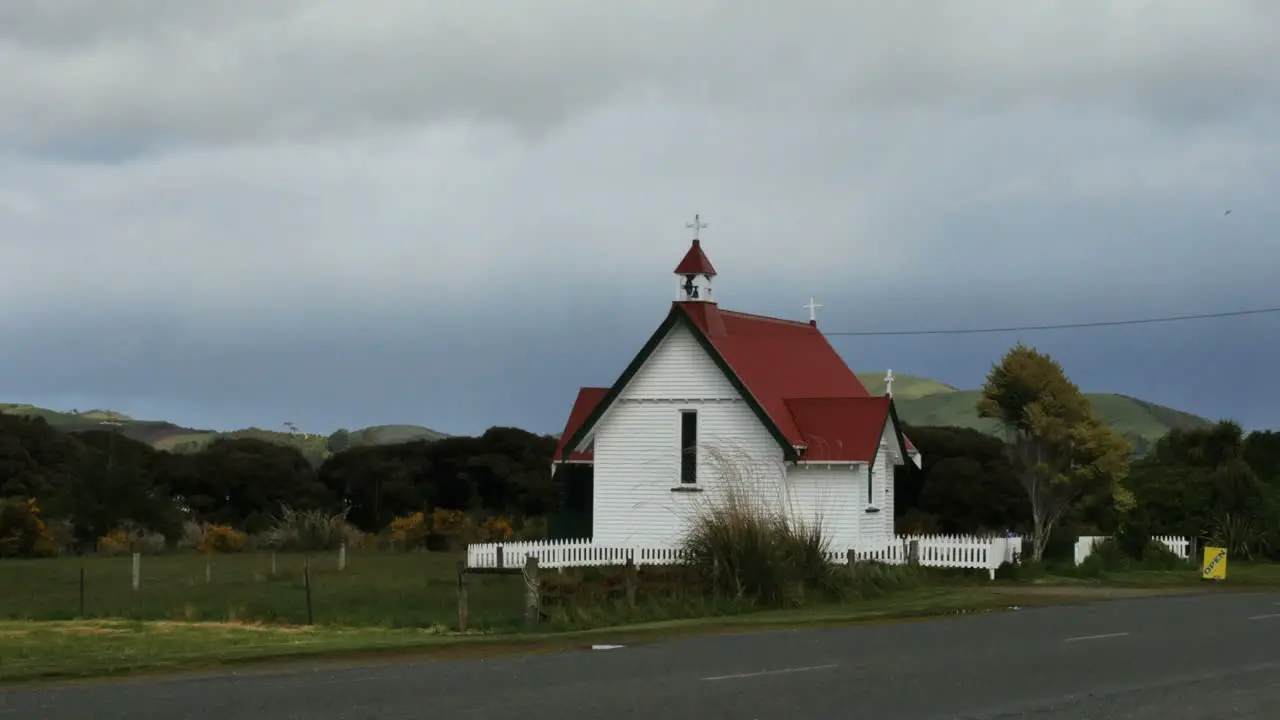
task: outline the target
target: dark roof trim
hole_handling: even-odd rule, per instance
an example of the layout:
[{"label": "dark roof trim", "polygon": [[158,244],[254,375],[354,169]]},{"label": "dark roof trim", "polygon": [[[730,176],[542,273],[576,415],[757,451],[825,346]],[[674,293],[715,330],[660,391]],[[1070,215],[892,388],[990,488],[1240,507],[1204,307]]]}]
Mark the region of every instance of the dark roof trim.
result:
[{"label": "dark roof trim", "polygon": [[560,456],[562,462],[566,453],[571,453],[591,431],[667,335],[679,324],[690,329],[701,347],[705,350],[731,384],[745,400],[754,413],[782,448],[786,459],[795,460],[798,454],[787,438],[710,341],[678,304],[674,303],[668,315],[579,428],[563,447]]},{"label": "dark roof trim", "polygon": [[[899,448],[901,448],[904,456],[909,456],[910,452],[907,447],[904,435],[901,429],[901,424],[896,411],[896,405],[890,395],[888,410],[886,417],[886,423],[892,423]],[[873,467],[880,449],[880,444],[878,440],[869,465]],[[881,436],[883,436],[883,426],[882,428]]]}]

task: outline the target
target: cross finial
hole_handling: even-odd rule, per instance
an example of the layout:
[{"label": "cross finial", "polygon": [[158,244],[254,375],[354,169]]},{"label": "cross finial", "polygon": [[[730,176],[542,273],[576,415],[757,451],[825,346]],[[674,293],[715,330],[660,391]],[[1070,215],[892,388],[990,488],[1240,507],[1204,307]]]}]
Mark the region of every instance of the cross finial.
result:
[{"label": "cross finial", "polygon": [[824,305],[817,303],[815,298],[811,296],[808,304],[803,306],[810,311],[810,322],[816,324],[816,310]]},{"label": "cross finial", "polygon": [[708,227],[706,223],[700,222],[700,214],[695,214],[695,220],[691,223],[686,224],[687,228],[693,229],[694,233],[694,239],[696,240],[700,239],[699,234],[700,229]]},{"label": "cross finial", "polygon": [[891,369],[888,369],[884,379],[885,385],[885,395],[892,398],[892,386],[895,378],[894,377]]}]

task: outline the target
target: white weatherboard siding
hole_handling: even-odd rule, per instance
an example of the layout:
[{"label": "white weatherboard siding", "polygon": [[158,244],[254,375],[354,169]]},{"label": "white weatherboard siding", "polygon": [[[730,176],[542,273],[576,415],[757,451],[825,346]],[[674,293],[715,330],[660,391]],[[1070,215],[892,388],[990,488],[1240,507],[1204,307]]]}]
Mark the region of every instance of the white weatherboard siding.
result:
[{"label": "white weatherboard siding", "polygon": [[743,400],[728,379],[702,347],[689,328],[678,324],[672,329],[622,391],[620,398],[636,400],[679,400],[698,399],[721,400]]},{"label": "white weatherboard siding", "polygon": [[802,526],[812,527],[814,523],[820,527],[833,552],[841,552],[858,544],[859,532],[858,522],[865,506],[865,465],[830,465],[813,464],[788,467],[786,478],[789,517]]},{"label": "white weatherboard siding", "polygon": [[[872,493],[868,504],[867,479],[865,475],[861,478],[860,501],[864,510],[860,522],[859,532],[860,541],[868,546],[891,542],[893,537],[894,489],[896,463],[894,457],[903,457],[892,423],[886,423],[881,439],[882,445],[871,468]],[[876,508],[880,512],[866,512],[866,508]]]},{"label": "white weatherboard siding", "polygon": [[[777,509],[782,501],[782,450],[687,328],[678,326],[665,338],[598,423],[594,433],[594,481],[593,542],[600,544],[627,546],[670,546],[680,544],[691,518],[702,509],[724,502],[726,481],[748,496]],[[673,492],[672,488],[688,488],[680,483],[680,410],[698,411],[698,492]]]}]

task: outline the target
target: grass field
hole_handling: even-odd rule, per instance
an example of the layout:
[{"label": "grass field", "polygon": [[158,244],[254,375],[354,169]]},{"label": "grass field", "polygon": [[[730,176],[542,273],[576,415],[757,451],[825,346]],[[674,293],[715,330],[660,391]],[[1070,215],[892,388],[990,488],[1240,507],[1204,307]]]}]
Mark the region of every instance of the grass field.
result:
[{"label": "grass field", "polygon": [[[140,590],[132,590],[132,558],[92,556],[34,560],[7,560],[0,563],[0,618],[15,620],[72,620],[80,616],[80,571],[84,568],[85,617],[139,620],[244,622],[302,624],[308,620],[303,570],[307,555],[279,553],[276,560],[277,575],[272,576],[269,552],[213,556],[207,583],[205,556],[185,553],[142,557]],[[441,553],[406,553],[348,552],[346,570],[337,571],[337,553],[310,555],[313,618],[317,624],[393,628],[452,627],[456,622],[456,555]],[[484,630],[502,630],[518,626],[522,611],[522,586],[519,577],[480,575],[469,578],[469,627]]]}]

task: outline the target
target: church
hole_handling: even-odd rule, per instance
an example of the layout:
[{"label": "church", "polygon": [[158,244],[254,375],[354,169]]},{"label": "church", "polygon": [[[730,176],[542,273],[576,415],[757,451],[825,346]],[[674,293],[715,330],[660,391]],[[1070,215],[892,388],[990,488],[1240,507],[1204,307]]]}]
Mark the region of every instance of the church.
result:
[{"label": "church", "polygon": [[612,385],[580,388],[556,448],[552,471],[565,487],[569,521],[552,522],[552,539],[579,538],[610,547],[677,547],[698,511],[733,497],[763,504],[802,524],[818,524],[834,550],[884,547],[894,541],[894,472],[906,462],[921,463],[921,457],[902,432],[892,399],[891,372],[883,396],[872,396],[817,327],[816,318],[805,322],[737,312],[720,307],[712,290],[716,272],[698,237],[700,223],[695,218],[693,243],[675,268],[677,295],[665,317]]}]

